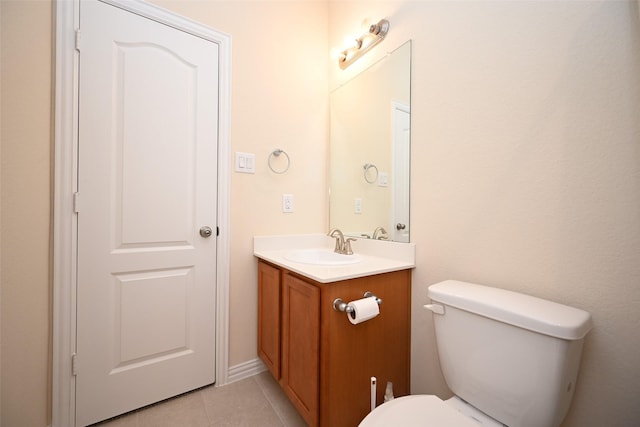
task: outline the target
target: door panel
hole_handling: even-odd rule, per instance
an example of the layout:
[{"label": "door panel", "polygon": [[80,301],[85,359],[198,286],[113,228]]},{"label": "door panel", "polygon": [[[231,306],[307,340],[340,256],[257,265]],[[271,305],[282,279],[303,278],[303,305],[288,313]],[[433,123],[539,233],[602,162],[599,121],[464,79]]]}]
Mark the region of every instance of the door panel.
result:
[{"label": "door panel", "polygon": [[282,327],[281,314],[281,270],[262,262],[258,262],[258,354],[270,371],[275,379],[279,382],[281,369],[280,365],[281,355],[281,331]]},{"label": "door panel", "polygon": [[312,427],[318,426],[319,411],[319,379],[320,371],[319,364],[320,336],[320,293],[319,288],[287,273],[283,274],[282,291],[282,324],[282,347],[281,384],[285,392],[306,422]]},{"label": "door panel", "polygon": [[394,102],[393,107],[393,145],[392,210],[391,214],[392,218],[392,240],[398,242],[404,242],[408,244],[410,235],[410,220],[409,216],[410,198],[410,110],[409,106]]},{"label": "door panel", "polygon": [[[114,343],[121,343],[114,353],[120,356],[113,362],[116,370],[128,367],[135,363],[157,363],[158,359],[170,356],[177,357],[190,350],[191,344],[188,334],[188,289],[193,287],[193,268],[185,268],[161,271],[121,274],[114,275],[119,303],[119,313],[120,323],[114,330]],[[146,315],[142,318],[139,314],[141,307],[145,307]]]},{"label": "door panel", "polygon": [[200,226],[216,227],[217,181],[218,51],[216,44],[99,1],[82,1],[79,98],[78,247],[76,425],[87,425],[214,382],[215,352],[216,239],[199,236]]},{"label": "door panel", "polygon": [[[120,169],[113,175],[116,180],[116,212],[122,213],[115,228],[121,232],[120,244],[135,246],[153,244],[185,244],[195,226],[193,209],[194,171],[196,148],[196,135],[194,111],[198,86],[197,68],[161,46],[148,43],[116,43],[114,47],[114,84],[117,97],[114,114],[116,138],[117,162],[114,166]],[[154,158],[151,163],[147,158],[151,152]],[[172,210],[166,210],[165,206],[172,206]],[[159,74],[153,70],[163,70]],[[162,211],[163,215],[154,214]]]}]

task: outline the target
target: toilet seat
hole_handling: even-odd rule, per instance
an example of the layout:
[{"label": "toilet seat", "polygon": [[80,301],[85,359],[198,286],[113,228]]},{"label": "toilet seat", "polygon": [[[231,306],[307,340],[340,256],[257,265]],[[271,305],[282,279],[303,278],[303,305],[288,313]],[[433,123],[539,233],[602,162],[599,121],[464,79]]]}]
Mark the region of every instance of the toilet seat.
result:
[{"label": "toilet seat", "polygon": [[392,400],[379,406],[364,418],[358,427],[387,427],[391,426],[414,427],[424,427],[428,426],[439,427],[479,427],[479,423],[457,411],[454,407],[434,395],[411,395]]}]

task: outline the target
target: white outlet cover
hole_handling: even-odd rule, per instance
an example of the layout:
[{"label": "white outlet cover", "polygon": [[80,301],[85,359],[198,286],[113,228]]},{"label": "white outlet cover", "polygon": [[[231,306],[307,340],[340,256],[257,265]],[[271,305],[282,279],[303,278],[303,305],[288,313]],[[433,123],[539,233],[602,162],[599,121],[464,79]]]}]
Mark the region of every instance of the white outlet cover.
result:
[{"label": "white outlet cover", "polygon": [[294,198],[292,194],[283,194],[282,197],[282,212],[285,213],[292,213],[294,210]]},{"label": "white outlet cover", "polygon": [[362,198],[355,198],[354,201],[354,213],[359,214],[363,213],[362,212]]}]

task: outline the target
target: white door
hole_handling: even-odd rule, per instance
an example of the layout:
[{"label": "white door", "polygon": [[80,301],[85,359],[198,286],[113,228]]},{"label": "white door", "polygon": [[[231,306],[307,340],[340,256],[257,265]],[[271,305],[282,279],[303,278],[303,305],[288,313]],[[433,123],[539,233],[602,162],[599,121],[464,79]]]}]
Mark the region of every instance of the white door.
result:
[{"label": "white door", "polygon": [[[215,329],[218,90],[218,48],[216,44],[102,2],[90,0],[80,2],[80,46],[78,190],[78,242],[76,386],[76,425],[84,426],[211,383],[215,381]],[[200,227],[211,227],[212,236],[200,235]]]},{"label": "white door", "polygon": [[410,207],[409,203],[410,193],[410,106],[395,102],[393,102],[393,157],[392,218],[392,241],[409,243],[409,217]]}]

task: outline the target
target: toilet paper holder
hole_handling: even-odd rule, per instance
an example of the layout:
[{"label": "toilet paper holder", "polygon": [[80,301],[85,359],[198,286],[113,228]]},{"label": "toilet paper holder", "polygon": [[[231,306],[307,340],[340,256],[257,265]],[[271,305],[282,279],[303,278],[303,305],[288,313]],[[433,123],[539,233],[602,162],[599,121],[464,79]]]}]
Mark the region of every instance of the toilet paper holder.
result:
[{"label": "toilet paper holder", "polygon": [[[333,302],[333,309],[336,311],[351,313],[354,309],[346,302],[340,298],[336,298]],[[376,303],[381,306],[382,302],[382,299],[378,297],[370,291],[364,292],[364,297],[366,298],[370,297],[375,298]]]}]

